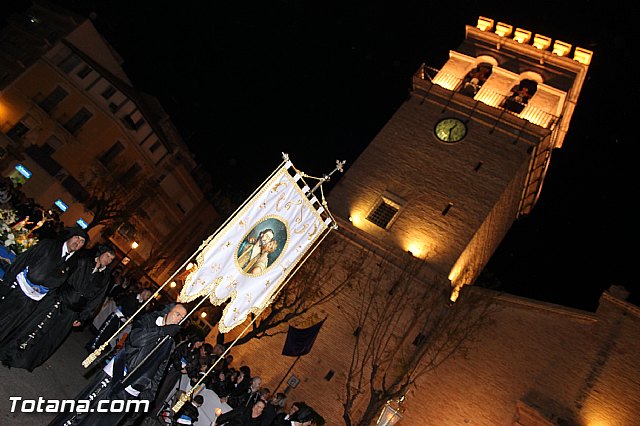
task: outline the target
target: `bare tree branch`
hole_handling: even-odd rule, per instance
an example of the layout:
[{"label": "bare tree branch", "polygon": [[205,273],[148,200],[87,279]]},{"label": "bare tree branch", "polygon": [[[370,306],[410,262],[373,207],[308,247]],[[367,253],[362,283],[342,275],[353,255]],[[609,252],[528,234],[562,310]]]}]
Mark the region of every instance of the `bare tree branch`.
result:
[{"label": "bare tree branch", "polygon": [[280,326],[303,316],[311,310],[329,302],[351,285],[366,271],[369,259],[364,249],[345,265],[337,260],[345,257],[348,244],[340,235],[330,234],[305,263],[287,285],[275,298],[271,305],[264,310],[252,328],[234,344],[236,346],[246,343],[253,339],[273,336],[285,332]]},{"label": "bare tree branch", "polygon": [[398,266],[384,259],[377,263],[364,282],[359,282],[353,293],[360,296],[357,311],[344,314],[354,324],[362,329],[355,339],[344,391],[339,397],[343,406],[343,419],[346,425],[367,426],[373,423],[387,401],[404,396],[411,388],[417,386],[416,381],[454,356],[463,356],[476,339],[480,329],[491,323],[491,317],[497,306],[485,293],[467,290],[454,304],[449,300],[452,288],[446,279],[435,279],[430,282],[418,278],[426,264],[413,258],[408,258],[403,265]]},{"label": "bare tree branch", "polygon": [[93,213],[93,218],[87,229],[92,229],[99,225],[107,226],[120,224],[130,220],[135,216],[144,216],[145,214],[141,208],[142,203],[153,194],[154,187],[148,179],[138,177],[122,183],[118,178],[121,174],[117,170],[112,172],[97,166],[79,176],[84,183],[84,188],[89,194],[88,199],[85,203],[86,208]]}]

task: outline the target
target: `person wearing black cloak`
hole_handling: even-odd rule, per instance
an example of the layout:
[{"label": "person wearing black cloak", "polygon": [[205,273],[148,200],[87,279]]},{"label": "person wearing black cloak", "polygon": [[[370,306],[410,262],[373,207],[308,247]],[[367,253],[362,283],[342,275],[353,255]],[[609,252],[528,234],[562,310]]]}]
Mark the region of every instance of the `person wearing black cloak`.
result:
[{"label": "person wearing black cloak", "polygon": [[82,229],[78,227],[70,229],[64,239],[43,239],[23,253],[19,254],[7,269],[0,283],[0,346],[4,344],[4,339],[20,327],[22,322],[29,318],[39,303],[49,291],[59,287],[64,283],[75,267],[75,259],[72,257],[77,250],[81,249],[88,240],[88,234]]},{"label": "person wearing black cloak", "polygon": [[[76,397],[75,401],[89,401],[88,409],[81,412],[62,412],[52,420],[49,426],[78,426],[119,426],[131,412],[124,409],[117,412],[105,412],[110,406],[109,402],[116,400],[123,401],[126,407],[129,400],[145,400],[147,409],[151,405],[166,369],[169,358],[175,346],[174,336],[180,331],[180,323],[188,312],[183,304],[167,304],[161,311],[145,313],[134,318],[132,329],[127,338],[123,347],[112,359]],[[140,408],[145,406],[142,402],[132,406]]]},{"label": "person wearing black cloak", "polygon": [[21,368],[31,371],[46,361],[61,345],[74,327],[80,327],[91,320],[105,297],[110,281],[110,265],[115,257],[114,249],[106,245],[99,245],[97,249],[86,253],[78,254],[77,265],[64,284],[48,293],[37,306],[30,318],[22,323],[19,329],[5,339],[5,343],[0,349],[0,359],[6,366]]},{"label": "person wearing black cloak", "polygon": [[[122,330],[116,339],[111,339],[113,335],[117,332],[122,325],[127,322],[129,318],[135,314],[138,310],[154,293],[149,289],[142,289],[139,293],[129,292],[124,293],[118,296],[114,301],[117,307],[114,312],[107,317],[97,331],[96,336],[89,341],[85,346],[88,352],[92,352],[99,347],[109,339],[109,343],[112,349],[116,346],[117,342],[124,333],[128,333],[129,329],[126,327]],[[146,309],[150,308],[147,304]]]},{"label": "person wearing black cloak", "polygon": [[165,408],[171,408],[170,404],[174,402],[172,396],[177,392],[180,382],[181,375],[186,374],[186,369],[189,364],[195,362],[200,348],[205,342],[200,336],[192,335],[178,344],[173,351],[169,360],[166,373],[159,386],[155,399],[148,416],[144,424],[148,424],[157,425],[156,421],[161,412]]}]

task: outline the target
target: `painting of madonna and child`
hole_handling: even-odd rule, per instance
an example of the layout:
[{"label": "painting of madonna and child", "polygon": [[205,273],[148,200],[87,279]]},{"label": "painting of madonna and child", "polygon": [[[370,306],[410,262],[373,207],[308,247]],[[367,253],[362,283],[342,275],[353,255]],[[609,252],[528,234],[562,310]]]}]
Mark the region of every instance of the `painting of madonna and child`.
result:
[{"label": "painting of madonna and child", "polygon": [[271,217],[261,221],[257,224],[246,234],[238,248],[236,254],[237,266],[245,273],[254,276],[260,275],[267,271],[271,266],[275,264],[286,245],[288,237],[286,225],[280,220],[276,218]]}]

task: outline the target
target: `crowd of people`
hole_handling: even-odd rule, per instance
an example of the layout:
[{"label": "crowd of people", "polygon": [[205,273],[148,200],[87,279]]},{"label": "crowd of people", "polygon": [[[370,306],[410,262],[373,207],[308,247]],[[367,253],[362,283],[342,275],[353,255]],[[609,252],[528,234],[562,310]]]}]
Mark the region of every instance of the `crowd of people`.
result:
[{"label": "crowd of people", "polygon": [[[75,399],[90,401],[89,410],[61,412],[49,425],[120,425],[193,424],[209,426],[323,426],[325,420],[307,404],[298,400],[287,408],[287,394],[280,392],[272,393],[246,364],[235,368],[233,357],[223,344],[209,344],[201,334],[189,331],[187,319],[188,308],[180,303],[157,304],[151,297],[153,292],[128,278],[121,270],[111,268],[117,252],[107,242],[90,246],[89,235],[80,227],[64,228],[50,211],[50,219],[29,220],[34,214],[45,211],[4,180],[0,184],[0,204],[10,204],[16,212],[15,223],[5,224],[12,228],[18,223],[39,234],[37,242],[3,265],[3,275],[0,279],[0,360],[5,366],[33,371],[49,359],[65,341],[73,329],[87,327],[94,335],[86,344],[87,354],[102,348],[98,371]],[[151,409],[146,413],[106,412],[95,409],[102,400],[127,400],[136,399],[149,401]],[[172,409],[185,392],[193,395],[176,414]]]},{"label": "crowd of people", "polygon": [[[291,426],[322,426],[325,420],[314,410],[303,402],[297,401],[287,408],[287,395],[282,392],[272,393],[268,387],[264,386],[261,377],[252,372],[248,365],[242,365],[237,368],[233,365],[234,358],[222,344],[210,344],[196,334],[188,334],[176,347],[171,356],[167,370],[156,396],[155,403],[150,412],[151,416],[145,422],[149,425],[157,424],[152,420],[169,418],[180,419],[186,424],[197,415],[197,408],[207,405],[213,410],[218,409],[217,417],[206,418],[206,425],[212,424],[218,426]],[[171,410],[181,395],[197,385],[198,390],[193,400],[174,415]],[[211,369],[211,374],[205,375]]]}]

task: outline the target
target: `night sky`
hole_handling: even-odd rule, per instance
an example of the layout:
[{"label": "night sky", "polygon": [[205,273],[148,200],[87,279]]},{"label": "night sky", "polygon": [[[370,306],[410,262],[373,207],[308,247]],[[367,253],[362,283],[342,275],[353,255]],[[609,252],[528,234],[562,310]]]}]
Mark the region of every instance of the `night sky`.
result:
[{"label": "night sky", "polygon": [[[594,57],[562,150],[555,150],[539,202],[530,215],[517,221],[486,268],[481,280],[502,283],[502,289],[510,293],[594,312],[601,292],[614,284],[627,286],[637,304],[638,281],[631,277],[632,245],[639,232],[634,220],[638,218],[636,164],[631,129],[638,119],[632,115],[632,100],[638,99],[639,84],[621,77],[633,49],[630,12],[620,8],[614,11],[603,10],[601,1],[575,1],[576,6],[548,2],[526,7],[502,1],[322,1],[287,0],[236,2],[188,1],[166,3],[143,0],[87,1],[60,0],[53,2],[85,15],[95,11],[94,24],[125,60],[123,67],[137,89],[158,97],[199,161],[212,175],[217,188],[242,197],[250,192],[281,162],[281,152],[287,152],[297,168],[317,177],[332,170],[337,159],[352,163],[407,97],[412,75],[423,62],[438,69],[447,61],[449,51],[463,42],[465,25],[475,25],[481,15],[595,51]],[[30,3],[16,0],[2,9],[2,16]]]}]

